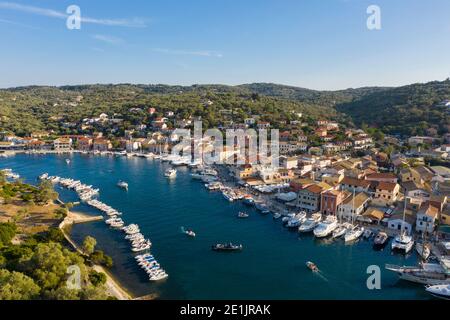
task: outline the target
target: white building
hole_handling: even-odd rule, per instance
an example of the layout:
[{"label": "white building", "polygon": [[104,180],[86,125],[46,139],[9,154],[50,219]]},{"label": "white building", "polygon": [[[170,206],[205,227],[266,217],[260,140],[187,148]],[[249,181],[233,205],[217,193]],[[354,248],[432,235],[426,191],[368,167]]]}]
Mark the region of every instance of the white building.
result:
[{"label": "white building", "polygon": [[427,207],[421,208],[417,214],[416,221],[416,231],[420,232],[424,232],[431,233],[433,232],[435,228],[435,224],[438,218],[439,211],[438,208],[434,207],[435,206],[428,205]]},{"label": "white building", "polygon": [[355,197],[351,196],[344,200],[338,207],[337,215],[341,218],[350,221],[352,217],[356,220],[358,216],[362,215],[369,204],[370,198],[367,194],[362,192],[355,195]]}]

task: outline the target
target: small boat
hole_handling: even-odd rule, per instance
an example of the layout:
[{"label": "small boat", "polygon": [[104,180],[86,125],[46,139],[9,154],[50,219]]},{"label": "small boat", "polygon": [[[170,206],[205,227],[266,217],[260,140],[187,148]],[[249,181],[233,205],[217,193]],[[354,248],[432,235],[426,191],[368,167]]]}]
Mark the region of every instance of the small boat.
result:
[{"label": "small boat", "polygon": [[426,286],[426,291],[435,297],[438,298],[446,300],[450,300],[450,285],[448,284],[440,284],[438,285]]},{"label": "small boat", "polygon": [[363,234],[363,238],[365,239],[369,239],[373,234],[372,230],[368,229],[366,229]]},{"label": "small boat", "polygon": [[275,220],[280,218],[282,215],[279,213],[274,213],[273,215],[273,219],[275,219]]},{"label": "small boat", "polygon": [[66,164],[70,164],[71,162],[71,160],[69,159],[65,159]]},{"label": "small boat", "polygon": [[243,203],[248,206],[253,206],[255,204],[255,200],[251,197],[244,197]]},{"label": "small boat", "polygon": [[128,183],[123,181],[119,181],[117,184],[117,186],[123,189],[128,190]]},{"label": "small boat", "polygon": [[387,243],[388,237],[387,233],[384,232],[380,232],[375,236],[373,244],[374,249],[380,249],[384,247]]},{"label": "small boat", "polygon": [[326,219],[318,224],[313,231],[315,237],[319,238],[323,238],[328,236],[338,227],[338,223],[336,218],[337,217],[329,215],[331,216],[326,217]]},{"label": "small boat", "polygon": [[315,272],[319,272],[319,269],[316,264],[310,261],[306,262],[307,269],[308,267],[311,271]]},{"label": "small boat", "polygon": [[238,214],[238,218],[248,218],[249,216],[250,215],[244,212],[239,212]]},{"label": "small boat", "polygon": [[170,168],[171,169],[167,169],[164,174],[165,176],[165,177],[169,178],[173,178],[176,177],[177,172],[176,169]]},{"label": "small boat", "polygon": [[228,243],[226,244],[216,244],[212,246],[212,250],[217,251],[241,251],[243,248],[242,244],[238,245],[233,245],[232,243]]},{"label": "small boat", "polygon": [[184,233],[189,236],[191,237],[195,237],[196,235],[194,231],[190,229],[186,229]]},{"label": "small boat", "polygon": [[426,245],[426,244],[419,242],[417,242],[415,246],[415,248],[417,252],[422,258],[423,260],[427,260],[429,257],[431,253],[429,246]]}]

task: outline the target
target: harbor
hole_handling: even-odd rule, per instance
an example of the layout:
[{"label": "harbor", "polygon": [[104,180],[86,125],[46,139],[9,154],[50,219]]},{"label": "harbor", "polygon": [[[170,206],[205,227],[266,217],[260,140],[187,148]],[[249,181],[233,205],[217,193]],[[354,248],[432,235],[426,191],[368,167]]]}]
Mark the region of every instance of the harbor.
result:
[{"label": "harbor", "polygon": [[[33,181],[44,172],[54,175],[82,181],[86,185],[99,190],[98,201],[110,207],[104,213],[116,210],[118,217],[128,224],[138,224],[142,234],[151,239],[151,256],[142,256],[138,263],[123,232],[115,232],[101,221],[73,226],[71,235],[75,241],[80,242],[86,234],[91,234],[97,238],[99,247],[112,256],[115,263],[111,271],[127,289],[139,296],[157,293],[159,297],[176,299],[209,297],[221,299],[231,298],[316,299],[332,298],[365,299],[430,299],[421,286],[399,281],[394,273],[382,270],[382,285],[384,289],[371,291],[366,288],[367,266],[378,265],[383,269],[386,263],[400,265],[415,265],[419,258],[414,250],[407,255],[392,253],[389,246],[380,251],[373,250],[373,235],[370,240],[362,236],[353,244],[346,244],[343,238],[338,240],[315,238],[312,233],[300,234],[297,229],[283,227],[283,218],[289,217],[286,212],[280,211],[285,207],[274,199],[274,194],[270,195],[235,185],[230,179],[226,179],[226,172],[218,170],[219,181],[206,182],[192,177],[193,171],[187,166],[176,166],[177,173],[175,179],[167,179],[164,174],[171,166],[168,161],[141,159],[137,157],[104,157],[80,154],[71,155],[70,167],[65,161],[68,155],[28,155],[22,154],[2,160],[2,166],[11,168],[26,180]],[[147,258],[150,263],[155,256],[170,276],[162,281],[150,281],[148,276],[138,264]],[[242,244],[243,250],[238,255],[220,254],[209,249],[214,243],[229,243]],[[79,200],[78,195],[71,189],[56,188],[65,202]],[[75,210],[98,216],[98,208],[89,205],[89,199],[77,206]],[[317,264],[326,280],[311,273],[305,267],[305,262],[310,260]],[[197,233],[195,238],[186,237],[180,230],[180,226],[188,226]],[[129,183],[129,193],[115,186],[120,179]],[[248,213],[247,219],[237,219],[239,212]],[[246,205],[251,196],[256,205]],[[282,289],[276,291],[270,290],[276,285]],[[206,184],[212,184],[212,189],[207,188]]]}]

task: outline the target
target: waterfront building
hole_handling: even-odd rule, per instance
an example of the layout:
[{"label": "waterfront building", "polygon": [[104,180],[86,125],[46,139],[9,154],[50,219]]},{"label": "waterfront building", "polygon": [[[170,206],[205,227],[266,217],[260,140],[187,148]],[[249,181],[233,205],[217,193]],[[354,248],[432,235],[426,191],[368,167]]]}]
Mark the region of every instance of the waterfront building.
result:
[{"label": "waterfront building", "polygon": [[366,180],[352,178],[345,176],[340,183],[341,190],[346,190],[352,192],[369,192],[370,185],[370,181]]},{"label": "waterfront building", "polygon": [[71,150],[72,148],[72,139],[70,138],[58,138],[53,141],[53,147],[55,151],[60,152],[66,152]]},{"label": "waterfront building", "polygon": [[363,192],[353,195],[346,198],[338,207],[338,217],[350,221],[354,216],[355,220],[357,217],[362,215],[368,206],[370,200],[370,196]]},{"label": "waterfront building", "polygon": [[[321,198],[321,194],[327,190],[331,190],[331,187],[325,183],[317,183],[313,184],[308,184],[304,187],[298,191],[297,203],[296,206],[303,211],[305,211],[308,213],[314,213],[319,211],[320,209]],[[309,181],[303,181],[306,183]],[[292,181],[291,184],[292,186]]]},{"label": "waterfront building", "polygon": [[435,228],[435,225],[439,218],[439,209],[429,204],[427,204],[422,207],[417,214],[416,219],[416,231],[423,233],[424,232],[429,234],[433,232]]},{"label": "waterfront building", "polygon": [[401,186],[396,183],[384,182],[376,182],[375,187],[375,192],[373,198],[373,202],[379,205],[385,206],[394,204],[397,200],[399,195],[400,187]]},{"label": "waterfront building", "polygon": [[93,142],[93,150],[96,151],[104,152],[112,149],[112,145],[110,140],[99,138],[100,139],[95,139]]},{"label": "waterfront building", "polygon": [[322,214],[329,215],[335,215],[337,214],[339,205],[344,202],[344,200],[348,198],[351,194],[350,192],[346,191],[336,190],[332,189],[324,192],[321,195],[321,199],[320,210]]}]

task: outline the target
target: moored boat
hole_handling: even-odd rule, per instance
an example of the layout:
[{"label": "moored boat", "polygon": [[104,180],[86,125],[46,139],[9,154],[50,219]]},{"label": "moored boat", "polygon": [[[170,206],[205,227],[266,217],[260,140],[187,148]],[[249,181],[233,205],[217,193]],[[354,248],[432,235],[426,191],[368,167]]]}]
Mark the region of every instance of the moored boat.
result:
[{"label": "moored boat", "polygon": [[386,245],[388,240],[388,236],[387,233],[383,232],[380,231],[375,237],[373,243],[373,248],[376,249],[381,249]]},{"label": "moored boat", "polygon": [[219,243],[212,246],[212,250],[217,251],[241,251],[243,248],[242,244],[236,245],[231,244],[233,243],[221,244]]}]

